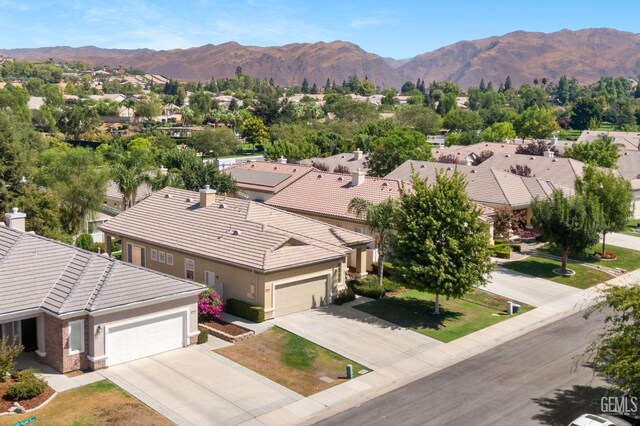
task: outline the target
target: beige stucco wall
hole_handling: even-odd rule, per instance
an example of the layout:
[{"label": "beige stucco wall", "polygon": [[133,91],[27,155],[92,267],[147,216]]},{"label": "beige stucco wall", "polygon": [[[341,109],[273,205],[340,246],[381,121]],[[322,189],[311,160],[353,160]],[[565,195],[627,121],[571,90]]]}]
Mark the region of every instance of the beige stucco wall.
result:
[{"label": "beige stucco wall", "polygon": [[[197,296],[189,296],[183,298],[125,310],[103,314],[97,313],[89,316],[88,327],[89,331],[88,346],[88,354],[94,357],[101,357],[105,355],[105,343],[106,335],[104,331],[108,327],[117,323],[122,324],[156,316],[162,316],[180,312],[186,312],[187,322],[187,342],[189,336],[198,332],[197,304]],[[97,333],[98,326],[101,326],[101,332]]]}]

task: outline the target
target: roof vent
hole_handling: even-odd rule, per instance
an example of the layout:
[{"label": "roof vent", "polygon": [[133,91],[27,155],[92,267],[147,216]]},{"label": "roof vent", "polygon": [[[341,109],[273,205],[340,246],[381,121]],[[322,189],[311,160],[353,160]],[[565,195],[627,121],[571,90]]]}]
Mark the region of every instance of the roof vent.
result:
[{"label": "roof vent", "polygon": [[164,198],[171,198],[172,196],[172,195],[168,193],[164,195]]},{"label": "roof vent", "polygon": [[558,161],[555,157],[553,160],[552,158],[552,162],[557,162]]},{"label": "roof vent", "polygon": [[296,172],[299,170],[297,168],[292,168],[294,169],[291,171]]},{"label": "roof vent", "polygon": [[383,184],[382,182],[382,187],[387,187],[388,185],[387,181],[386,183],[385,181]]},{"label": "roof vent", "polygon": [[274,170],[278,170],[278,166],[276,166],[275,165]]},{"label": "roof vent", "polygon": [[189,196],[186,200],[186,202],[191,203],[195,201],[196,200],[190,197]]},{"label": "roof vent", "polygon": [[341,176],[336,179],[339,181],[343,181],[343,177]]},{"label": "roof vent", "polygon": [[219,206],[219,208],[223,209],[226,208],[227,208],[227,204],[223,203],[222,202]]},{"label": "roof vent", "polygon": [[343,154],[340,158],[344,159],[345,157]]},{"label": "roof vent", "polygon": [[448,166],[446,170],[449,171],[453,171],[453,168],[449,167]]},{"label": "roof vent", "polygon": [[419,167],[422,169],[426,168],[426,167],[424,164]]},{"label": "roof vent", "polygon": [[236,229],[237,230],[233,230],[232,233],[234,235],[240,235],[243,233],[240,230]]},{"label": "roof vent", "polygon": [[623,156],[624,155],[627,156],[628,154],[628,152],[624,152]]},{"label": "roof vent", "polygon": [[474,169],[469,172],[473,174],[477,173],[478,172]]},{"label": "roof vent", "polygon": [[531,156],[530,159],[531,160],[535,160],[535,157]]},{"label": "roof vent", "polygon": [[321,179],[322,177],[322,175],[320,174],[318,174],[317,179]]},{"label": "roof vent", "polygon": [[251,168],[254,168],[255,166],[255,164],[251,164]]},{"label": "roof vent", "polygon": [[506,154],[505,157],[505,158],[509,158],[510,156],[510,154]]},{"label": "roof vent", "polygon": [[485,143],[485,147],[488,147],[490,145],[486,144]]}]

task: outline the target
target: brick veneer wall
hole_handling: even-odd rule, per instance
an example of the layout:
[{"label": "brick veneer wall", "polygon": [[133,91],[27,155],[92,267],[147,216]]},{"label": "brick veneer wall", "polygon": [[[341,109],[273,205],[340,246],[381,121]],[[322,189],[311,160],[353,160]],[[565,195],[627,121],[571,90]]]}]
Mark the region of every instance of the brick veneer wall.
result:
[{"label": "brick veneer wall", "polygon": [[[89,345],[89,331],[88,322],[85,317],[78,317],[63,320],[46,314],[44,317],[45,341],[45,350],[46,354],[44,361],[62,373],[78,370],[83,370],[89,368],[90,364],[86,356]],[[75,321],[80,319],[84,319],[85,343],[83,353],[72,355],[69,354],[69,343],[68,328],[69,322]]]}]

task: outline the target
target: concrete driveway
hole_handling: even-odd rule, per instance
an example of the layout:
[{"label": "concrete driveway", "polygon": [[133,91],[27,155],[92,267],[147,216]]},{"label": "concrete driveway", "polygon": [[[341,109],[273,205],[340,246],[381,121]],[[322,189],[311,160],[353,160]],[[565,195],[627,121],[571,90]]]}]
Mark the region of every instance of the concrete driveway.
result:
[{"label": "concrete driveway", "polygon": [[205,344],[177,350],[115,366],[100,371],[101,374],[173,422],[179,425],[234,425],[248,421],[301,399],[300,395],[212,352],[209,345]]},{"label": "concrete driveway", "polygon": [[373,369],[382,368],[412,358],[415,354],[423,352],[429,348],[442,346],[443,343],[352,308],[354,304],[363,303],[371,299],[360,298],[354,302],[340,306],[332,305],[325,307],[296,313],[270,320],[276,325],[350,359]]},{"label": "concrete driveway", "polygon": [[606,237],[606,244],[630,249],[635,250],[640,250],[640,237],[617,233],[609,233]]},{"label": "concrete driveway", "polygon": [[504,268],[498,267],[492,274],[492,280],[485,286],[481,288],[483,290],[533,306],[538,307],[582,291],[579,289],[547,280],[530,276]]}]

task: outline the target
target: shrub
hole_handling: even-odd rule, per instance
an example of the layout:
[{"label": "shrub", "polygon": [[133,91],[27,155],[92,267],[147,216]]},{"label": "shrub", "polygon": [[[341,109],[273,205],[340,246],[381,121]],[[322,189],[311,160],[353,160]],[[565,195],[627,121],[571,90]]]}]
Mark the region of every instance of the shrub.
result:
[{"label": "shrub", "polygon": [[93,239],[91,235],[86,233],[79,235],[76,240],[75,245],[81,249],[90,250],[91,247],[93,243]]},{"label": "shrub", "polygon": [[513,251],[518,253],[521,252],[521,244],[511,244],[510,246]]},{"label": "shrub", "polygon": [[384,296],[385,292],[384,283],[382,288],[378,285],[378,280],[376,276],[370,275],[360,279],[352,280],[351,287],[354,293],[358,295],[375,299],[378,299]]},{"label": "shrub", "polygon": [[13,341],[9,342],[9,337],[5,335],[0,341],[0,382],[4,382],[8,374],[12,372],[15,369],[16,359],[24,349],[22,345],[16,344],[16,339],[13,339]]},{"label": "shrub", "polygon": [[228,299],[226,303],[226,312],[230,314],[250,320],[256,322],[264,322],[264,307],[254,306],[242,301],[235,299]]},{"label": "shrub", "polygon": [[209,334],[207,329],[199,326],[198,328],[199,332],[198,338],[197,340],[197,344],[202,344],[207,342],[208,340],[208,336]]},{"label": "shrub", "polygon": [[223,304],[218,295],[216,291],[206,290],[199,294],[198,301],[198,318],[199,322],[205,322],[210,321],[214,319],[219,318],[223,308]]},{"label": "shrub", "polygon": [[492,252],[492,256],[495,257],[505,259],[509,259],[512,251],[511,246],[504,244],[497,244],[491,247]]},{"label": "shrub", "polygon": [[105,253],[106,249],[106,247],[104,243],[95,243],[95,242],[90,246],[89,250],[96,253]]},{"label": "shrub", "polygon": [[354,292],[351,288],[347,288],[339,291],[337,296],[333,302],[337,305],[341,305],[344,303],[349,302],[355,300],[356,296]]},{"label": "shrub", "polygon": [[30,399],[42,394],[48,387],[47,383],[42,379],[38,378],[32,370],[24,370],[14,374],[15,381],[7,391],[7,397],[15,401]]},{"label": "shrub", "polygon": [[[395,276],[397,271],[393,264],[389,262],[384,262],[384,264],[383,273],[385,278],[391,278]],[[378,263],[377,261],[372,263],[372,272],[377,275],[378,269]]]}]

